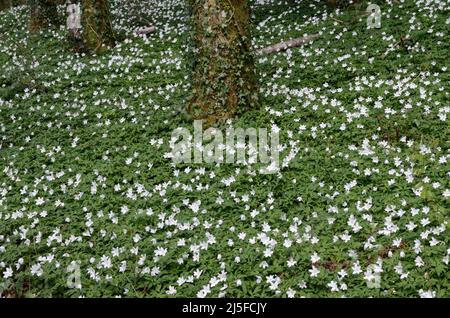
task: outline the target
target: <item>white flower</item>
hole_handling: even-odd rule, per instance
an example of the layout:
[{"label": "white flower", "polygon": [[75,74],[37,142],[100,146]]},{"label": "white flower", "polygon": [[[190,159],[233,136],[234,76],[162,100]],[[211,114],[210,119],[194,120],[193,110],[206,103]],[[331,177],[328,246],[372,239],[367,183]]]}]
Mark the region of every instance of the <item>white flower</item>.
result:
[{"label": "white flower", "polygon": [[357,181],[356,180],[352,180],[352,181],[344,185],[345,191],[348,192],[354,187],[357,185]]},{"label": "white flower", "polygon": [[200,208],[201,202],[202,201],[198,200],[189,205],[189,208],[195,213],[197,213],[198,212]]},{"label": "white flower", "polygon": [[298,286],[299,288],[303,289],[307,288],[307,286],[306,282],[302,280],[303,281],[299,282]]},{"label": "white flower", "polygon": [[311,261],[313,264],[318,262],[321,259],[319,255],[315,252],[311,255]]},{"label": "white flower", "polygon": [[317,277],[320,272],[320,271],[317,267],[313,266],[312,269],[309,270],[311,278],[312,277]]},{"label": "white flower", "polygon": [[173,295],[177,293],[177,291],[175,287],[173,286],[169,286],[167,291],[166,292],[167,295]]},{"label": "white flower", "polygon": [[292,246],[292,241],[290,239],[286,239],[283,244],[284,247],[288,248]]},{"label": "white flower", "polygon": [[435,298],[436,296],[436,292],[431,290],[425,291],[422,289],[421,289],[418,291],[420,298]]},{"label": "white flower", "polygon": [[290,298],[294,298],[296,293],[296,291],[290,288],[289,288],[286,293],[287,293],[287,297]]},{"label": "white flower", "polygon": [[160,271],[160,268],[158,267],[153,267],[151,270],[151,276],[154,276],[152,277],[159,275]]},{"label": "white flower", "polygon": [[128,213],[129,212],[129,208],[126,206],[122,206],[121,209],[121,213],[124,215]]},{"label": "white flower", "polygon": [[112,266],[111,258],[109,256],[103,255],[100,260],[100,266],[102,266],[104,268],[111,268]]},{"label": "white flower", "polygon": [[135,234],[133,237],[133,241],[136,243],[138,243],[139,242],[141,238],[139,234]]},{"label": "white flower", "polygon": [[45,202],[45,200],[41,197],[40,197],[36,199],[36,205],[39,206],[43,205]]},{"label": "white flower", "polygon": [[166,249],[168,248],[158,247],[154,252],[155,256],[165,256],[168,250]]},{"label": "white flower", "polygon": [[205,298],[207,295],[206,291],[202,289],[203,290],[201,290],[197,293],[197,297],[200,298]]},{"label": "white flower", "polygon": [[6,279],[13,276],[13,271],[11,267],[8,267],[3,273],[3,278]]},{"label": "white flower", "polygon": [[357,275],[358,274],[362,273],[362,270],[358,261],[357,260],[354,264],[353,262],[352,269],[353,274]]},{"label": "white flower", "polygon": [[425,264],[424,263],[421,257],[419,256],[418,255],[415,259],[415,263],[417,267],[421,267]]},{"label": "white flower", "polygon": [[330,287],[331,291],[334,292],[340,291],[339,290],[339,288],[336,282],[334,281],[332,281],[326,285],[329,287]]},{"label": "white flower", "polygon": [[443,191],[443,196],[446,198],[450,197],[450,189],[445,189],[444,193]]},{"label": "white flower", "polygon": [[266,276],[266,281],[269,285],[269,289],[272,290],[276,290],[278,289],[278,285],[281,283],[281,279],[278,276],[274,275],[269,275],[271,276]]},{"label": "white flower", "polygon": [[122,261],[120,264],[119,271],[120,272],[122,273],[126,271],[127,263],[126,261]]},{"label": "white flower", "polygon": [[287,262],[287,266],[290,267],[292,267],[296,265],[297,263],[298,262],[291,257]]},{"label": "white flower", "polygon": [[42,265],[38,263],[33,265],[32,264],[31,270],[31,274],[35,276],[39,276],[38,277],[42,275],[43,273],[41,266]]}]

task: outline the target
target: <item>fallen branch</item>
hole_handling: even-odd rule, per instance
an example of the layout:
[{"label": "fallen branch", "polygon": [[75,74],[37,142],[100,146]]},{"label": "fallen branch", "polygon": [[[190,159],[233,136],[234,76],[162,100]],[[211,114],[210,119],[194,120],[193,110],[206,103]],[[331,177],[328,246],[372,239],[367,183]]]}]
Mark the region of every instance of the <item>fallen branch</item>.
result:
[{"label": "fallen branch", "polygon": [[320,36],[317,34],[313,34],[315,35],[310,35],[305,37],[299,38],[294,39],[286,41],[261,49],[257,51],[257,54],[270,54],[274,52],[278,52],[286,50],[295,47],[297,47],[303,44],[316,39]]},{"label": "fallen branch", "polygon": [[331,19],[339,23],[344,23],[344,21],[338,19],[333,17],[330,17]]},{"label": "fallen branch", "polygon": [[136,30],[136,34],[141,35],[146,35],[152,33],[156,31],[156,27],[152,26],[148,26],[150,27],[143,27]]}]

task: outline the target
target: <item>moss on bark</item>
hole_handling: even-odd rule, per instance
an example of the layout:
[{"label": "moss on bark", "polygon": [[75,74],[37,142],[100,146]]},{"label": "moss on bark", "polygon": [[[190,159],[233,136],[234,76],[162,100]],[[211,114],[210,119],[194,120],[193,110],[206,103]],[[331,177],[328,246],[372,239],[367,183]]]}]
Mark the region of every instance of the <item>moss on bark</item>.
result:
[{"label": "moss on bark", "polygon": [[250,20],[250,10],[247,0],[190,0],[193,18],[193,44],[194,48],[193,83],[193,93],[188,105],[188,112],[193,119],[204,119],[206,126],[225,120],[255,106],[258,100],[254,61],[251,49]]},{"label": "moss on bark", "polygon": [[30,10],[30,19],[29,28],[31,32],[37,32],[46,28],[50,26],[59,24],[58,18],[57,7],[57,1],[51,0],[29,0]]},{"label": "moss on bark", "polygon": [[96,53],[100,53],[108,47],[114,46],[115,42],[115,38],[111,21],[109,5],[107,0],[82,0],[82,13],[83,35],[85,48]]}]

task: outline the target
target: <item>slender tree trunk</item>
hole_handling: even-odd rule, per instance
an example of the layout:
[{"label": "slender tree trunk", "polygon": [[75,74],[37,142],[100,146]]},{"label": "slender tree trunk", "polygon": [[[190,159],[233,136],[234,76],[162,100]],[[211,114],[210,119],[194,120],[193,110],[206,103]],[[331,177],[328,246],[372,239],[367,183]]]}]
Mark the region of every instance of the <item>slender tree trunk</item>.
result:
[{"label": "slender tree trunk", "polygon": [[43,29],[47,28],[51,25],[57,25],[59,21],[58,22],[57,6],[57,2],[52,0],[29,0],[31,10],[30,17],[30,23],[29,27],[31,32],[37,32]]},{"label": "slender tree trunk", "polygon": [[12,1],[10,0],[0,0],[0,11],[4,11],[2,10],[8,9],[12,7]]},{"label": "slender tree trunk", "polygon": [[205,119],[205,125],[210,125],[234,116],[256,105],[258,101],[254,59],[251,51],[250,18],[250,9],[247,0],[190,0],[193,18],[193,42],[194,46],[193,87],[193,94],[188,104],[188,112],[193,119]]},{"label": "slender tree trunk", "polygon": [[103,51],[108,47],[114,46],[115,42],[115,38],[111,21],[109,5],[107,0],[82,0],[82,16],[83,32],[84,44],[87,49],[94,52],[99,53]]}]

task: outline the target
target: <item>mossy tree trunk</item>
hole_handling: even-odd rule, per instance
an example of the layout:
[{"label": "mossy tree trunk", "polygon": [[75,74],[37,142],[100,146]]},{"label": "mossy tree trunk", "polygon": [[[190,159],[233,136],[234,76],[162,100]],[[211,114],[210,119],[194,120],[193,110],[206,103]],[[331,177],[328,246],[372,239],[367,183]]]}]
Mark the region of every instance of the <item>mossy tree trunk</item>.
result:
[{"label": "mossy tree trunk", "polygon": [[12,7],[12,1],[10,0],[0,0],[0,11],[4,11],[2,10],[8,9]]},{"label": "mossy tree trunk", "polygon": [[111,20],[109,5],[108,0],[82,0],[82,14],[83,36],[85,48],[93,52],[100,53],[108,47],[114,46],[115,42],[115,38]]},{"label": "mossy tree trunk", "polygon": [[17,6],[26,5],[28,1],[29,0],[11,0],[12,4],[13,7]]},{"label": "mossy tree trunk", "polygon": [[210,125],[227,119],[255,106],[258,101],[258,91],[256,83],[255,65],[251,49],[250,18],[250,8],[247,0],[189,0],[193,18],[193,43],[194,47],[193,84],[193,93],[188,105],[188,112],[192,118],[205,120],[205,125]]},{"label": "mossy tree trunk", "polygon": [[30,8],[30,23],[29,27],[31,32],[37,32],[41,30],[45,29],[52,25],[58,25],[59,23],[57,8],[57,1],[53,0],[29,0]]}]

